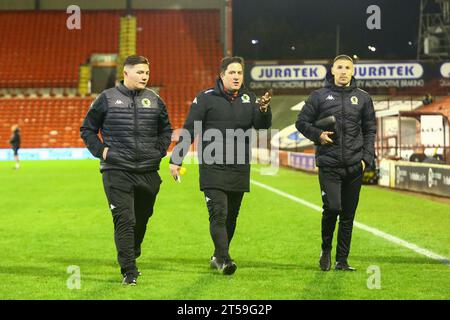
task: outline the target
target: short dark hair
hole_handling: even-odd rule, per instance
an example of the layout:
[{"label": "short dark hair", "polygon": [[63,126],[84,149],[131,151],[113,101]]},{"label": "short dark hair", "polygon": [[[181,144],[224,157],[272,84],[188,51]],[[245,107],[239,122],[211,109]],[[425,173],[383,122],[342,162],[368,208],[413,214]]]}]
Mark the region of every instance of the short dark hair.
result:
[{"label": "short dark hair", "polygon": [[149,63],[148,59],[142,56],[136,55],[131,55],[126,58],[124,62],[124,66],[130,65],[133,66],[139,64],[145,64],[149,65]]},{"label": "short dark hair", "polygon": [[221,60],[220,69],[220,73],[224,73],[227,69],[229,65],[233,63],[237,63],[241,64],[244,69],[244,60],[242,57],[236,56],[232,56],[234,57],[226,57]]},{"label": "short dark hair", "polygon": [[350,56],[343,54],[336,56],[333,61],[333,63],[337,61],[338,60],[345,60],[349,61],[353,63],[353,59]]}]

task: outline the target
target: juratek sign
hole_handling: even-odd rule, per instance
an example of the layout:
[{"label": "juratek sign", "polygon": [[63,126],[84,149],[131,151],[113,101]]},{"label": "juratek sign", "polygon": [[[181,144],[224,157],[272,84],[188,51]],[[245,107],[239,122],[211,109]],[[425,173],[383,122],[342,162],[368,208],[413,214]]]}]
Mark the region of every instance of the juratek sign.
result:
[{"label": "juratek sign", "polygon": [[371,79],[375,80],[394,79],[420,79],[423,75],[423,68],[421,64],[417,63],[374,63],[372,64],[355,64],[355,71],[354,75],[356,79],[363,80],[367,80]]},{"label": "juratek sign", "polygon": [[[357,86],[372,93],[378,94],[389,93],[392,88],[399,94],[404,90],[413,89],[416,94],[430,93],[436,95],[446,95],[450,87],[450,61],[435,62],[429,61],[360,61],[354,65],[355,70],[354,74]],[[303,63],[290,61],[285,63],[261,61],[260,63],[246,64],[245,71],[246,86],[252,90],[263,90],[272,89],[295,90],[304,94],[308,94],[313,90],[324,86],[326,77],[332,66],[332,63],[322,63],[318,61],[312,61]]]},{"label": "juratek sign", "polygon": [[255,65],[251,70],[251,78],[255,81],[290,81],[313,80],[324,80],[326,76],[327,70],[325,66],[321,65]]}]

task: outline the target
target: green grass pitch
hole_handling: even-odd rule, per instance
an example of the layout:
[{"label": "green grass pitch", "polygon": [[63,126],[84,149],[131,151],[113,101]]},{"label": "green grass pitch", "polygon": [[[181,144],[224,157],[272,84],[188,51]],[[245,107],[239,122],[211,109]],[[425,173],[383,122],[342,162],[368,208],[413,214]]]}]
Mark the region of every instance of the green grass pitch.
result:
[{"label": "green grass pitch", "polygon": [[[104,193],[97,161],[81,161],[23,161],[21,170],[12,170],[13,162],[0,162],[0,299],[284,299],[450,299],[450,265],[431,259],[360,229],[354,229],[350,263],[358,269],[356,273],[334,272],[321,272],[317,265],[320,252],[320,213],[314,210],[255,185],[251,186],[251,193],[245,195],[230,253],[238,265],[237,273],[229,278],[210,269],[208,264],[213,248],[209,233],[208,216],[203,195],[198,188],[198,170],[196,165],[187,165],[187,172],[180,185],[169,176],[167,159],[163,163],[160,171],[163,181],[143,245],[143,254],[137,261],[142,274],[136,287],[122,287],[113,238],[113,224]],[[356,220],[446,257],[450,257],[450,205],[422,197],[364,185]],[[321,205],[317,176],[281,168],[276,176],[263,176],[253,169],[252,179],[317,205]],[[79,267],[81,289],[71,289],[66,285],[71,276],[66,269],[73,265]],[[373,288],[374,275],[371,271],[374,266],[379,269],[377,287]]]}]

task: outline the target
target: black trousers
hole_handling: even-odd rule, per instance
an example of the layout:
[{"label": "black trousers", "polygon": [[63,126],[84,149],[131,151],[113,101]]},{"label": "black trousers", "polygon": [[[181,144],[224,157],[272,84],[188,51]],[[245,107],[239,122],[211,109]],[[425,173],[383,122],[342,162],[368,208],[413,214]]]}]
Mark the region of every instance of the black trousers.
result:
[{"label": "black trousers", "polygon": [[218,189],[205,189],[204,191],[207,207],[209,212],[210,230],[211,237],[215,246],[214,256],[220,259],[231,259],[229,253],[229,247],[235,231],[236,223],[244,193],[245,192],[231,192]]},{"label": "black trousers", "polygon": [[362,165],[359,163],[351,166],[342,168],[326,167],[319,167],[319,179],[322,196],[323,205],[322,224],[322,250],[327,251],[332,249],[333,234],[335,229],[337,218],[339,215],[339,225],[337,238],[336,261],[346,262],[349,255],[351,242],[353,225],[356,209],[358,204],[360,191],[362,183]]},{"label": "black trousers", "polygon": [[114,236],[118,260],[122,274],[137,269],[136,264],[136,258],[140,256],[141,252],[141,245],[143,241],[149,219],[153,213],[153,208],[161,183],[161,179],[159,175],[156,171],[142,174],[118,170],[107,170],[103,172],[103,180],[104,188],[112,215],[114,226]]}]

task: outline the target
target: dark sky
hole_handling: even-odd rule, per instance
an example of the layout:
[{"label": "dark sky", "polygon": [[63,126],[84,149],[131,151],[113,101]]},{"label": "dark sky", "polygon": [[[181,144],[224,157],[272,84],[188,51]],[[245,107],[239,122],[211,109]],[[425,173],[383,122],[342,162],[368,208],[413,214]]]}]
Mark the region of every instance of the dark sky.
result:
[{"label": "dark sky", "polygon": [[[233,0],[233,44],[234,54],[242,56],[247,59],[306,59],[329,58],[334,57],[336,50],[337,26],[340,25],[340,53],[345,53],[351,55],[356,54],[362,59],[416,59],[420,0]],[[365,12],[370,5],[378,5],[381,10],[381,30],[369,30],[365,24],[370,15]],[[376,47],[376,52],[369,51],[368,46]],[[250,42],[256,38],[259,42],[255,45]]]}]

